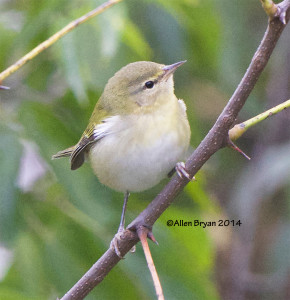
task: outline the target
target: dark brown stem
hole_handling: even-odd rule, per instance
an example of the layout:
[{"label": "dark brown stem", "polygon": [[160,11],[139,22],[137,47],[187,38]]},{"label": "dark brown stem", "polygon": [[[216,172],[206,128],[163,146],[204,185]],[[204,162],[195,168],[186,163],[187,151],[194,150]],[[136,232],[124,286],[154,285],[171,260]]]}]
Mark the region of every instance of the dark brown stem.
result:
[{"label": "dark brown stem", "polygon": [[[228,132],[253,89],[258,79],[265,67],[282,32],[290,18],[290,0],[285,0],[278,5],[279,15],[270,21],[265,34],[245,74],[233,95],[220,115],[214,125],[186,163],[186,169],[192,178],[207,161],[210,157],[220,149],[228,145]],[[128,252],[138,241],[136,230],[141,226],[147,227],[150,231],[153,225],[160,216],[170,205],[188,182],[187,179],[174,176],[171,180],[160,193],[134,221],[129,225],[127,230],[123,234],[119,243],[119,249],[122,255]],[[83,299],[96,285],[100,283],[113,267],[119,262],[120,259],[110,248],[72,288],[62,299],[64,300],[73,299]],[[285,15],[285,24],[279,19]]]}]

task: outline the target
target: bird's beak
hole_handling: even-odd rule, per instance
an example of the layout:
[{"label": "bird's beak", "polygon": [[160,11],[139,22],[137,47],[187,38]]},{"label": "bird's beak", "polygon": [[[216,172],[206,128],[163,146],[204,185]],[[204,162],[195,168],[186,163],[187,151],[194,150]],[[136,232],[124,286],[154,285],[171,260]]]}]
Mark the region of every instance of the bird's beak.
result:
[{"label": "bird's beak", "polygon": [[166,81],[169,78],[171,74],[173,74],[178,67],[182,65],[187,61],[185,60],[186,61],[181,61],[173,64],[164,66],[162,69],[164,72],[165,73],[161,76],[164,77],[161,79]]}]

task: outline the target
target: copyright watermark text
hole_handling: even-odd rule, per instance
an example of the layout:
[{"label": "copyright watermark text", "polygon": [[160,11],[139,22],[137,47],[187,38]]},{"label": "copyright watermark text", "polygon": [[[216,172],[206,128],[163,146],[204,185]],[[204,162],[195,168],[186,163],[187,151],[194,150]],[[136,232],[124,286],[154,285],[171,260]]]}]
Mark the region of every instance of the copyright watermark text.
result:
[{"label": "copyright watermark text", "polygon": [[191,221],[187,221],[179,219],[175,219],[177,220],[167,220],[167,226],[170,227],[199,227],[203,228],[212,227],[226,227],[233,226],[231,227],[237,226],[239,226],[238,227],[242,225],[242,222],[239,220],[229,220],[229,219],[214,221],[203,221],[196,219]]}]

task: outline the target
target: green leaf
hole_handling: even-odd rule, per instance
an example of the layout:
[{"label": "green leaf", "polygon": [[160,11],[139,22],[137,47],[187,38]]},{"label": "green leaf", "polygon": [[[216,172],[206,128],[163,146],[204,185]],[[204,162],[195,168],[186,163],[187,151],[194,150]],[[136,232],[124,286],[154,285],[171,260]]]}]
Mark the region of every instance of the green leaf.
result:
[{"label": "green leaf", "polygon": [[0,299],[11,300],[35,300],[40,299],[36,296],[28,296],[24,293],[16,291],[15,291],[14,287],[6,288],[1,287],[1,283],[0,285]]},{"label": "green leaf", "polygon": [[205,187],[205,180],[204,175],[202,171],[199,171],[197,175],[196,176],[197,181],[191,182],[188,183],[184,190],[185,193],[191,198],[194,203],[199,205],[201,211],[207,212],[209,213],[213,213],[218,211],[218,207],[214,204],[212,200],[206,192]]},{"label": "green leaf", "polygon": [[152,50],[147,42],[144,37],[142,33],[136,25],[137,24],[133,24],[129,19],[126,23],[125,31],[124,29],[123,34],[123,39],[124,43],[134,51],[140,58],[140,60],[150,60],[153,53]]},{"label": "green leaf", "polygon": [[109,10],[102,14],[96,19],[100,27],[101,33],[101,49],[100,55],[107,59],[112,58],[116,54],[119,47],[121,37],[125,27],[126,13],[126,8],[122,3],[117,7],[113,7]]},{"label": "green leaf", "polygon": [[80,64],[79,56],[77,55],[77,51],[75,43],[76,43],[75,39],[76,35],[75,32],[71,32],[71,33],[65,36],[61,41],[63,54],[63,58],[66,75],[67,80],[70,87],[74,93],[77,99],[81,102],[87,102],[87,98],[86,91],[82,76],[80,70],[81,69]]}]

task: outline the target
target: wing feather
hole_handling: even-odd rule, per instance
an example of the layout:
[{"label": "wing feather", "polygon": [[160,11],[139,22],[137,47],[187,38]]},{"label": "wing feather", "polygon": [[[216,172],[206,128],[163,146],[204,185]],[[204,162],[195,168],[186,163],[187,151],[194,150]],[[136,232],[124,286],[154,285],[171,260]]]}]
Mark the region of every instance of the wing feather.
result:
[{"label": "wing feather", "polygon": [[98,124],[92,123],[85,131],[80,140],[73,151],[71,155],[71,169],[74,170],[80,167],[84,162],[85,158],[85,154],[93,144],[99,141],[106,136],[111,133],[112,133],[112,126],[116,123],[111,121],[116,118],[116,116],[114,117],[109,117],[102,120],[100,124]]},{"label": "wing feather", "polygon": [[101,139],[105,136],[110,132],[110,125],[107,121],[112,118],[116,118],[110,116],[112,112],[110,107],[105,107],[101,97],[95,107],[90,120],[89,124],[78,143],[76,145],[61,151],[52,156],[52,160],[53,159],[70,156],[71,165],[71,169],[74,170],[80,167],[84,162],[85,158],[85,154],[92,145]]}]

